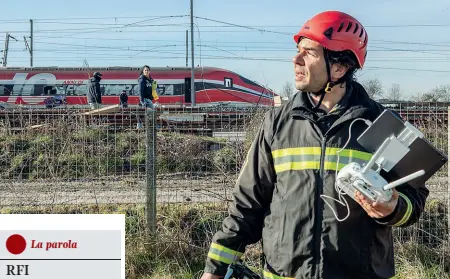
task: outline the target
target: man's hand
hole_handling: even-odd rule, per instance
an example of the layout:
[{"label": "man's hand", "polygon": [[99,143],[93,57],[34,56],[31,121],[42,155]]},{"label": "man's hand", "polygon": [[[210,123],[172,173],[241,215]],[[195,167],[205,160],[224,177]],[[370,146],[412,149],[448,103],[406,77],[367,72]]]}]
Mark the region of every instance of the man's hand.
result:
[{"label": "man's hand", "polygon": [[367,212],[370,217],[379,219],[385,217],[389,215],[393,212],[397,205],[398,201],[398,197],[399,195],[397,190],[393,189],[393,195],[390,201],[385,203],[379,202],[373,202],[373,203],[362,194],[358,191],[356,191],[355,196],[356,200],[363,208]]},{"label": "man's hand", "polygon": [[200,279],[219,279],[224,278],[224,276],[220,276],[214,275],[210,273],[204,273]]}]

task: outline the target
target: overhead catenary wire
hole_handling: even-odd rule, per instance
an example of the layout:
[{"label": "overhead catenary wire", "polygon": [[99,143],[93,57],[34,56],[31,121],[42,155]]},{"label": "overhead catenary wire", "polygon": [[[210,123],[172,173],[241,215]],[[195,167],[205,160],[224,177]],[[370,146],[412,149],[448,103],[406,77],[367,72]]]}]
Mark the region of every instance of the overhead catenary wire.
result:
[{"label": "overhead catenary wire", "polygon": [[[63,57],[64,54],[71,55],[84,55],[99,62],[106,61],[124,61],[125,63],[138,61],[134,58],[145,59],[168,59],[172,60],[185,59],[184,50],[176,48],[185,42],[171,39],[161,40],[154,39],[141,40],[130,38],[111,37],[110,33],[125,34],[116,30],[127,29],[126,34],[150,32],[146,29],[151,27],[151,32],[158,33],[185,32],[185,28],[181,30],[158,30],[162,27],[171,28],[185,27],[186,23],[180,23],[152,24],[147,21],[167,20],[186,17],[188,15],[163,15],[161,16],[137,17],[62,18],[58,19],[34,19],[36,23],[40,24],[42,28],[35,30],[35,45],[60,46],[62,48],[43,47],[37,49],[35,60],[41,63],[51,59],[56,62],[68,62],[79,61],[80,57]],[[370,53],[386,54],[391,53],[411,53],[418,54],[414,57],[405,57],[401,56],[389,57],[377,57],[371,56],[367,59],[370,63],[365,69],[375,70],[412,71],[434,73],[449,73],[445,70],[415,67],[397,67],[390,65],[384,68],[373,63],[398,62],[404,63],[418,61],[426,61],[430,63],[448,63],[450,42],[433,42],[382,40],[373,39],[369,49]],[[273,57],[277,55],[261,55],[265,52],[289,53],[294,50],[285,45],[291,39],[286,37],[286,42],[282,39],[276,42],[265,39],[260,41],[214,40],[202,40],[200,58],[208,60],[261,61],[280,63],[291,63],[290,55]],[[245,25],[203,17],[195,16],[196,19],[217,23],[221,25],[196,24],[197,30],[206,33],[257,32],[266,35],[292,35],[292,32],[278,32],[267,28],[298,28],[298,26],[280,25]],[[124,41],[135,42],[162,42],[160,46],[152,44],[140,47],[136,44],[128,46],[94,43],[90,44],[62,43],[61,38],[68,40]],[[99,28],[72,28],[70,24],[81,26],[89,24],[95,24],[94,19],[132,19],[136,21],[124,23],[101,23]],[[398,25],[366,25],[367,28],[399,27],[404,28],[420,27],[425,28],[443,27],[450,26],[450,24],[402,24]],[[61,28],[47,28],[47,24],[57,24],[61,23]],[[214,55],[218,52],[228,52],[232,56]],[[145,52],[161,54],[157,56],[147,56]],[[11,62],[22,61],[17,57],[11,57]],[[0,27],[9,21],[0,21]],[[90,34],[97,36],[99,38],[88,38]],[[27,24],[28,20],[15,20]],[[77,38],[76,35],[84,34],[83,38]],[[45,57],[45,53],[52,53],[52,56]],[[14,53],[21,49],[9,49]],[[58,32],[67,34],[59,36]],[[80,33],[74,33],[79,30],[84,30]],[[262,54],[255,55],[249,52]],[[28,33],[30,30],[22,31]]]}]

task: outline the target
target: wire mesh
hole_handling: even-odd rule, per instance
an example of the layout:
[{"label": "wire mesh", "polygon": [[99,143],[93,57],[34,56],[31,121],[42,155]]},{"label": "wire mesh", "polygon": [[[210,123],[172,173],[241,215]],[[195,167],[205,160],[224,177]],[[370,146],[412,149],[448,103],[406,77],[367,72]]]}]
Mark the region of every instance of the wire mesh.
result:
[{"label": "wire mesh", "polygon": [[56,206],[68,205],[72,206],[145,203],[145,180],[146,137],[144,129],[137,124],[145,118],[143,111],[133,110],[93,114],[83,110],[57,108],[49,110],[11,109],[0,111],[0,161],[3,171],[0,175],[0,206],[17,208],[34,207],[52,208]]}]

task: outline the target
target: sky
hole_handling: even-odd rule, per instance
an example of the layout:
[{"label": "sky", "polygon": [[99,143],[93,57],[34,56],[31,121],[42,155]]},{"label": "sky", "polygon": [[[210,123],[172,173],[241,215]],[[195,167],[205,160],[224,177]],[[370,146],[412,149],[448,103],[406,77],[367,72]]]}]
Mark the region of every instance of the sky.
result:
[{"label": "sky", "polygon": [[[287,82],[294,83],[292,58],[296,52],[293,36],[307,19],[320,12],[327,10],[339,10],[353,15],[365,26],[369,36],[369,50],[365,68],[357,73],[357,81],[378,78],[381,82],[384,90],[388,91],[393,83],[398,83],[404,96],[408,96],[428,91],[439,85],[450,85],[450,2],[443,0],[418,1],[414,0],[341,1],[235,0],[220,1],[214,0],[194,0],[194,53],[195,65],[218,67],[233,71],[269,87],[278,93]],[[33,19],[33,30],[34,66],[82,67],[85,59],[90,66],[140,66],[147,64],[153,67],[186,66],[186,30],[190,30],[190,0],[139,1],[97,0],[58,1],[52,0],[2,0],[2,11],[0,19],[0,50],[4,49],[4,40],[6,32],[18,40],[10,39],[7,66],[29,67],[30,63],[29,53],[25,48],[24,35],[29,42],[30,32],[30,19]],[[191,65],[191,51],[189,47],[188,65]]]}]

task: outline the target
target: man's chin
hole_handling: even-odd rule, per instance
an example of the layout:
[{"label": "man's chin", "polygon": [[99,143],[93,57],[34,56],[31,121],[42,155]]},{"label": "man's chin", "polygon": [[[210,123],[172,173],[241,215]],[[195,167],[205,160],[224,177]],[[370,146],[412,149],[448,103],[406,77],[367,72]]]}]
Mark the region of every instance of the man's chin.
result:
[{"label": "man's chin", "polygon": [[298,82],[296,82],[295,85],[296,89],[300,91],[305,91],[306,88],[307,90],[307,84],[302,83]]}]

